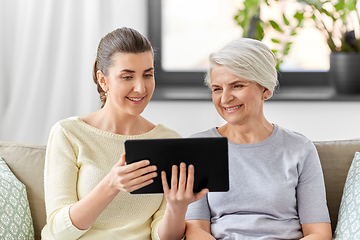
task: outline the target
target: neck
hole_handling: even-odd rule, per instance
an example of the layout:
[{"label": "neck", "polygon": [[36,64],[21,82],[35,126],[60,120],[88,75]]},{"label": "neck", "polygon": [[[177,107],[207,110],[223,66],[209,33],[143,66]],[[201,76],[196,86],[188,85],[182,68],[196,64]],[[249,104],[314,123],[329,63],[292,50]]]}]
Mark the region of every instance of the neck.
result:
[{"label": "neck", "polygon": [[228,138],[229,141],[237,143],[244,144],[256,143],[261,142],[267,139],[271,134],[273,132],[274,126],[264,118],[261,121],[244,124],[232,124],[228,123],[218,129],[219,133],[223,136]]},{"label": "neck", "polygon": [[144,118],[140,115],[120,114],[115,111],[110,111],[104,107],[96,112],[83,118],[84,121],[93,126],[99,129],[117,134],[126,135],[137,135],[142,134],[148,132],[156,126]]}]

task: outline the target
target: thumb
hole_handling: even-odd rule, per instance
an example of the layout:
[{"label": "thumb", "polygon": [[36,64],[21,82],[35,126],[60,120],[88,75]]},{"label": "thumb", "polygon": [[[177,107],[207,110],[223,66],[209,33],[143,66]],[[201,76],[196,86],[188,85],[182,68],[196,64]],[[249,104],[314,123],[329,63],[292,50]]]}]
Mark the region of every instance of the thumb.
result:
[{"label": "thumb", "polygon": [[125,166],[126,164],[126,156],[124,152],[121,156],[121,157],[117,163],[116,165],[119,166]]},{"label": "thumb", "polygon": [[204,196],[205,198],[205,196],[209,191],[209,190],[205,188],[206,189],[204,189],[199,192],[195,194],[194,193],[195,199],[195,201],[197,201],[203,198]]}]

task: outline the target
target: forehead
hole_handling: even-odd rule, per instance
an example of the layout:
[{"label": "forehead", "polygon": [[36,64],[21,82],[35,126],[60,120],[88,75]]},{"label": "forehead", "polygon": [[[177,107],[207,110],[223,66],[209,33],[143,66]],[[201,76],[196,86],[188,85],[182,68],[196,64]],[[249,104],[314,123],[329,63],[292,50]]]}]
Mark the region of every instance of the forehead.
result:
[{"label": "forehead", "polygon": [[119,69],[128,69],[135,70],[148,69],[153,67],[153,56],[152,54],[149,50],[148,52],[138,53],[115,53],[112,57],[112,67],[115,67]]}]

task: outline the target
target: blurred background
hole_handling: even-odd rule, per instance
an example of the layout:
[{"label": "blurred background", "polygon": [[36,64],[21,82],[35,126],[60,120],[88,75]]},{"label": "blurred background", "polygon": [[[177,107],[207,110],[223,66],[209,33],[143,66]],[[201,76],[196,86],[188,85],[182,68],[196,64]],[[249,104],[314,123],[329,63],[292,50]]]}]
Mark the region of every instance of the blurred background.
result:
[{"label": "blurred background", "polygon": [[[51,128],[59,120],[72,116],[83,116],[100,109],[100,100],[92,79],[92,69],[98,43],[105,34],[119,27],[125,26],[134,28],[149,38],[154,32],[153,28],[149,28],[149,9],[153,0],[0,0],[0,141],[14,141],[45,145]],[[239,9],[243,8],[243,1],[229,0],[162,0],[161,5],[162,15],[161,49],[155,48],[157,60],[161,59],[163,71],[206,71],[208,54],[218,50],[228,42],[241,36],[243,29],[233,20]],[[360,138],[360,102],[355,98],[344,100],[306,98],[296,98],[295,102],[291,97],[275,98],[265,103],[265,115],[269,121],[303,134],[313,140],[328,140]],[[205,86],[200,85],[201,91],[192,91],[192,84],[187,88],[181,85],[181,94],[176,90],[177,84],[164,90],[168,97],[154,97],[142,115],[155,123],[161,123],[179,132],[185,138],[194,133],[224,124],[212,104],[210,96]],[[326,72],[329,68],[329,50],[318,32],[310,26],[299,33],[294,41],[294,45],[281,66],[283,71],[309,71]],[[276,17],[279,11],[290,10],[295,6],[283,4],[274,9],[263,12],[263,18]],[[168,86],[164,78],[158,79],[156,74],[157,88]],[[271,47],[271,37],[266,37],[263,41]],[[321,91],[314,94],[321,96]]]}]

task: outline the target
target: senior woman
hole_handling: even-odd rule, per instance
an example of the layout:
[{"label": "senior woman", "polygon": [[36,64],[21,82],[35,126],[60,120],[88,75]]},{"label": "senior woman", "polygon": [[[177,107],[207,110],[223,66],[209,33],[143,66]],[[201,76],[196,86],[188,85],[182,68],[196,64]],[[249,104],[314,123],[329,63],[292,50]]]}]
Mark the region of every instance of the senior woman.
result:
[{"label": "senior woman", "polygon": [[331,229],[327,206],[323,176],[318,154],[312,142],[302,134],[285,129],[268,121],[265,117],[263,111],[264,101],[270,99],[277,84],[276,59],[270,49],[260,41],[245,38],[232,41],[218,52],[210,55],[210,67],[206,78],[206,82],[212,90],[212,100],[219,114],[227,123],[223,126],[193,135],[192,137],[228,137],[229,143],[230,191],[221,193],[210,192],[203,198],[189,205],[186,217],[186,239],[263,239],[313,239],[320,240],[331,239]]}]

